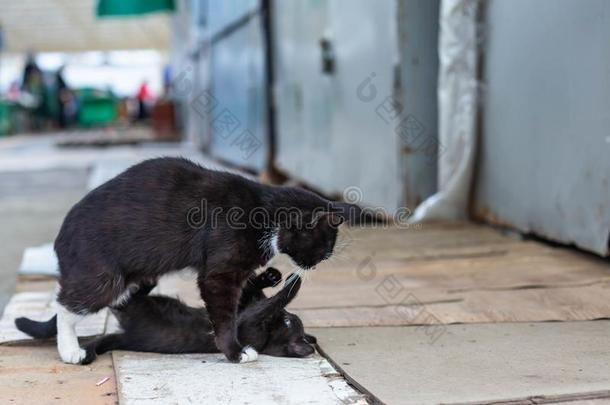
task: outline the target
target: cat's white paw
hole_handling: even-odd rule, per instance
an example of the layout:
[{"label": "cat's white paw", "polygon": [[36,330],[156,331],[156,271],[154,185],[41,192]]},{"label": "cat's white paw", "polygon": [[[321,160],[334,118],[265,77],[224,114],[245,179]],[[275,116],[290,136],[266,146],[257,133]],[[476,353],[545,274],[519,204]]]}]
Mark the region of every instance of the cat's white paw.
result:
[{"label": "cat's white paw", "polygon": [[64,350],[60,351],[60,357],[64,363],[75,364],[80,364],[83,359],[85,359],[87,353],[84,349],[78,348],[75,350],[69,350],[71,351]]},{"label": "cat's white paw", "polygon": [[253,348],[249,346],[243,348],[240,357],[239,363],[244,363],[256,361],[258,357],[258,352]]}]

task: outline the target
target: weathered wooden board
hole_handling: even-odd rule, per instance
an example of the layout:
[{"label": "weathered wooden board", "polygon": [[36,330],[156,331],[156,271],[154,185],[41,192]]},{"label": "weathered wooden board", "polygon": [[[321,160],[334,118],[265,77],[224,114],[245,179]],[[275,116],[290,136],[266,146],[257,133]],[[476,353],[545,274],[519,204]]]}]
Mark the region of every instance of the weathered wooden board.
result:
[{"label": "weathered wooden board", "polygon": [[242,364],[229,363],[219,354],[166,355],[123,352],[114,352],[115,368],[117,374],[120,403],[124,405],[147,404],[275,404],[359,404],[363,405],[367,403],[364,397],[349,386],[326,360],[318,356],[302,359],[280,358],[260,355],[257,362]]},{"label": "weathered wooden board", "polygon": [[[610,317],[610,265],[607,261],[570,249],[554,248],[538,243],[510,238],[488,227],[466,224],[452,225],[428,225],[422,228],[402,229],[350,229],[342,233],[343,240],[348,240],[348,246],[339,249],[337,258],[321,265],[315,270],[303,274],[304,283],[291,308],[301,316],[306,326],[341,326],[402,325],[448,323],[575,320],[586,320]],[[164,279],[159,288],[160,293],[177,296],[193,305],[202,305],[193,273],[183,272]],[[283,256],[273,262],[286,275],[293,270],[292,264]]]},{"label": "weathered wooden board", "polygon": [[420,300],[415,294],[407,291],[393,303],[402,302],[398,305],[384,305],[311,308],[301,308],[292,310],[300,316],[307,327],[384,326],[413,325],[437,325],[440,329],[444,324],[464,323],[551,321],[589,320],[610,318],[610,282],[602,284],[580,287],[527,289],[488,291],[471,291],[453,300],[450,295],[445,300],[433,301]]},{"label": "weathered wooden board", "polygon": [[116,385],[111,356],[107,355],[100,356],[94,363],[88,366],[68,365],[61,362],[54,344],[50,342],[41,343],[35,346],[20,347],[8,346],[0,346],[0,404],[48,404],[59,403],[66,404],[79,403],[108,405],[117,403]]}]

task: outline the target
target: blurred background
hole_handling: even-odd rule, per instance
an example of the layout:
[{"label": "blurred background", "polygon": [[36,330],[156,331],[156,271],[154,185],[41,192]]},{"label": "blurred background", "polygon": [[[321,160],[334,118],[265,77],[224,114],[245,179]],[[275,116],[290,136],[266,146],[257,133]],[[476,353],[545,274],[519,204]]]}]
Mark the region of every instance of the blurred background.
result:
[{"label": "blurred background", "polygon": [[[21,314],[31,291],[53,291],[57,267],[51,245],[67,210],[88,191],[144,158],[179,154],[211,167],[233,170],[266,183],[302,186],[331,198],[382,210],[404,229],[352,229],[352,248],[343,253],[347,261],[328,264],[332,271],[318,271],[295,304],[307,327],[317,327],[321,345],[333,359],[345,350],[345,369],[380,398],[403,398],[402,384],[423,396],[415,403],[483,400],[606,390],[602,397],[609,399],[607,341],[609,322],[590,322],[610,317],[608,265],[610,250],[610,6],[608,0],[23,0],[0,2],[0,309],[17,290],[0,333],[13,328],[11,316]],[[424,304],[433,321],[405,318],[397,310],[412,307],[396,300],[399,291]],[[439,364],[425,369],[412,368],[411,351],[380,342],[410,342],[421,351],[421,364]],[[563,336],[558,355],[549,355],[550,340]],[[431,351],[430,336],[450,336]],[[464,378],[434,384],[443,373]],[[532,322],[541,339],[528,341],[533,331],[523,322]],[[576,359],[572,368],[565,366],[565,355]],[[56,361],[54,351],[47,348],[49,365]],[[532,354],[536,360],[505,360]],[[446,366],[446,358],[464,358]],[[434,324],[434,330],[418,328],[423,324]],[[498,378],[481,388],[490,375]],[[546,321],[567,321],[550,327]],[[29,392],[25,382],[18,392]]]},{"label": "blurred background", "polygon": [[359,202],[393,212],[403,206],[415,214],[413,219],[474,218],[606,255],[610,229],[609,190],[609,84],[608,4],[602,0],[515,1],[457,2],[442,9],[438,0],[330,1],[196,0],[112,1],[29,0],[21,2],[0,1],[0,137],[55,135],[59,147],[120,145],[164,141],[177,142],[223,163],[257,175],[269,182],[297,181],[332,198],[340,198],[347,187],[356,187]]}]

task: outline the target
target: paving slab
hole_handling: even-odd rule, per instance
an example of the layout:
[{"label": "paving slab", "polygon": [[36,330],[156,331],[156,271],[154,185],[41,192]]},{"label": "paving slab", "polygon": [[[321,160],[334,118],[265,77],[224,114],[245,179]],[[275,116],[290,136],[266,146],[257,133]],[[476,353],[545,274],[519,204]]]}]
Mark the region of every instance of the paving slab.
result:
[{"label": "paving slab", "polygon": [[119,388],[120,403],[124,405],[147,404],[273,404],[321,404],[325,405],[340,404],[366,405],[366,398],[350,387],[326,360],[318,356],[302,359],[281,358],[261,355],[256,362],[241,364],[228,363],[222,354],[166,355],[124,352],[113,352]]},{"label": "paving slab", "polygon": [[390,404],[489,403],[508,401],[526,404],[571,401],[606,401],[610,399],[610,321],[593,321],[589,322],[563,322],[448,325],[443,335],[431,344],[426,327],[369,327],[317,328],[311,329],[324,353],[352,380],[383,402]]}]

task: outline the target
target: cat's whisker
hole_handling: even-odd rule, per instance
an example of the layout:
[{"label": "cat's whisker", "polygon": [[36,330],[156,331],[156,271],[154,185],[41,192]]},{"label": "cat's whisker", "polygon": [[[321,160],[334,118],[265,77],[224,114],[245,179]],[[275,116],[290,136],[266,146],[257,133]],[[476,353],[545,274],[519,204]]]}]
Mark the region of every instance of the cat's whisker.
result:
[{"label": "cat's whisker", "polygon": [[289,290],[288,295],[289,297],[292,291],[292,290],[296,284],[297,279],[300,278],[301,272],[302,274],[303,269],[299,268],[296,271],[296,276],[298,276],[293,278],[288,282],[292,285],[291,286]]}]

